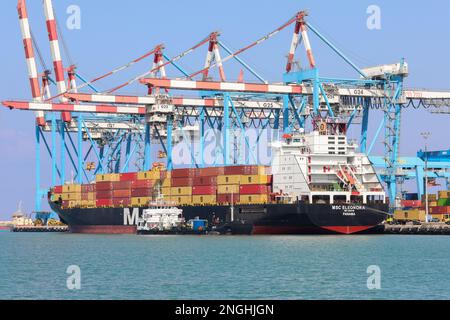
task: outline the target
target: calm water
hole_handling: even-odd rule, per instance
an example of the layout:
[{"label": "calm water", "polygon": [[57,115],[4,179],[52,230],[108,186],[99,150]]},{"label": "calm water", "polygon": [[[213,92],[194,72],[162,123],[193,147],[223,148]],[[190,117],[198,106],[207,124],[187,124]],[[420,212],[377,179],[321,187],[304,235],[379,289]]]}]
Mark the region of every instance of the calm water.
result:
[{"label": "calm water", "polygon": [[[193,237],[95,236],[64,234],[16,234],[1,232],[0,237],[0,299],[239,299],[450,299],[450,237],[430,236],[368,236],[346,237],[329,236],[249,237]],[[69,291],[66,285],[66,268],[71,265],[78,265],[81,269],[81,290]],[[381,290],[368,290],[366,285],[368,276],[367,269],[369,265],[378,265],[381,269]]]}]

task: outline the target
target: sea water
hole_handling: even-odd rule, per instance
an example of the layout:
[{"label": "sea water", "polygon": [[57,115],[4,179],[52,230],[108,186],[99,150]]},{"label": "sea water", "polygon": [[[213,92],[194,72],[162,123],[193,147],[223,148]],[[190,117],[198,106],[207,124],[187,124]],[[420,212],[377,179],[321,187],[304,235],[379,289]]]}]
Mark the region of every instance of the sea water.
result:
[{"label": "sea water", "polygon": [[357,236],[137,236],[120,235],[112,236],[99,235],[0,233],[0,299],[231,299],[450,299],[450,236],[417,236],[395,235]]}]

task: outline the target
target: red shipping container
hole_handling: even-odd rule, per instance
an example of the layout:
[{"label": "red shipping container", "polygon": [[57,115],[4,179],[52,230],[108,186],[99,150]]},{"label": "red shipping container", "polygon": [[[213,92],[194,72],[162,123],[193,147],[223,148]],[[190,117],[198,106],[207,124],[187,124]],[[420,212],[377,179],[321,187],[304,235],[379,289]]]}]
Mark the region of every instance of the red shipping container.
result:
[{"label": "red shipping container", "polygon": [[217,187],[213,186],[194,186],[192,189],[192,195],[216,195],[217,193]]},{"label": "red shipping container", "polygon": [[81,191],[82,193],[95,192],[96,190],[96,185],[94,184],[83,184],[81,187]]},{"label": "red shipping container", "polygon": [[116,190],[126,190],[131,188],[131,181],[120,181],[118,182],[113,182],[113,189]]},{"label": "red shipping container", "polygon": [[191,178],[196,176],[196,169],[176,169],[172,170],[172,178]]},{"label": "red shipping container", "polygon": [[450,207],[444,206],[437,206],[435,207],[430,207],[430,212],[433,214],[450,214]]},{"label": "red shipping container", "polygon": [[231,203],[235,204],[239,202],[240,201],[240,197],[239,195],[225,194],[221,194],[217,195],[217,203],[220,204],[224,205],[225,204],[231,204]]},{"label": "red shipping container", "polygon": [[224,175],[225,173],[225,168],[223,167],[210,167],[206,168],[202,168],[197,170],[198,174],[197,176],[206,177],[216,177],[220,175]]},{"label": "red shipping container", "polygon": [[113,191],[111,190],[98,190],[96,193],[96,199],[109,199],[113,198]]},{"label": "red shipping container", "polygon": [[113,183],[111,182],[97,182],[96,185],[96,190],[99,191],[105,191],[112,190],[113,188]]},{"label": "red shipping container", "polygon": [[109,207],[113,205],[112,199],[97,199],[96,202],[96,206],[99,207]]},{"label": "red shipping container", "polygon": [[130,206],[131,202],[131,199],[129,198],[114,198],[112,201],[113,205],[116,206]]},{"label": "red shipping container", "polygon": [[264,185],[241,185],[240,188],[240,194],[245,195],[252,195],[265,194],[269,193],[269,189],[268,186]]},{"label": "red shipping container", "polygon": [[170,186],[175,187],[183,187],[192,186],[193,184],[193,179],[191,178],[172,178],[171,181],[172,185]]},{"label": "red shipping container", "polygon": [[193,179],[193,185],[196,186],[213,186],[217,185],[217,177],[213,176],[201,176]]},{"label": "red shipping container", "polygon": [[154,186],[155,182],[154,180],[135,180],[137,181],[133,181],[131,185],[132,189],[145,188],[151,188]]},{"label": "red shipping container", "polygon": [[402,200],[401,202],[401,206],[404,207],[418,208],[422,206],[422,202],[418,200]]},{"label": "red shipping container", "polygon": [[56,186],[55,185],[54,190],[53,192],[59,194],[61,194],[63,191],[63,186]]},{"label": "red shipping container", "polygon": [[129,198],[131,195],[131,189],[126,189],[128,190],[114,190],[113,193],[113,198]]},{"label": "red shipping container", "polygon": [[259,173],[258,170],[259,167],[254,165],[245,165],[241,166],[229,166],[225,167],[224,174],[227,175],[256,175]]},{"label": "red shipping container", "polygon": [[120,181],[132,181],[137,180],[137,173],[135,172],[133,173],[124,173],[120,174]]},{"label": "red shipping container", "polygon": [[139,188],[137,189],[132,189],[131,192],[131,197],[151,197],[153,194],[153,188],[146,189],[144,188]]}]

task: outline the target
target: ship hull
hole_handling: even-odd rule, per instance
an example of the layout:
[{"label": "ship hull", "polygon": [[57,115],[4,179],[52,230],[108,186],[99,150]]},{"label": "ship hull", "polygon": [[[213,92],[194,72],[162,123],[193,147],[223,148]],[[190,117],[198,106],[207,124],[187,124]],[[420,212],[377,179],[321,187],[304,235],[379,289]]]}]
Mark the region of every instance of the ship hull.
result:
[{"label": "ship hull", "polygon": [[[259,235],[286,235],[309,234],[349,234],[378,233],[381,229],[380,225],[386,219],[388,208],[385,204],[357,205],[348,204],[344,205],[308,204],[300,202],[295,204],[240,205],[233,207],[227,206],[180,206],[183,210],[183,215],[186,221],[197,218],[209,220],[211,226],[216,224],[221,233]],[[76,233],[103,234],[136,234],[137,219],[142,216],[144,208],[81,208],[63,209],[54,203],[50,203],[51,207],[69,226],[71,232]]]}]

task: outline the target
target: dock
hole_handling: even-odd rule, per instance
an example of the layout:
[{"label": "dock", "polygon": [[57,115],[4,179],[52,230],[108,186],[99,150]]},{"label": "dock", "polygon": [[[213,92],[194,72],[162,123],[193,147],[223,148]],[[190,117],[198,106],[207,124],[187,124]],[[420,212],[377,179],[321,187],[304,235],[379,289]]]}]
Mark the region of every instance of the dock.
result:
[{"label": "dock", "polygon": [[69,230],[68,226],[16,226],[11,228],[11,232],[22,233],[26,233],[24,232],[31,233],[61,233],[68,232]]},{"label": "dock", "polygon": [[445,224],[441,223],[426,223],[419,225],[385,225],[385,231],[384,229],[385,234],[421,235],[450,235],[450,225]]}]

